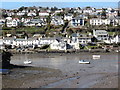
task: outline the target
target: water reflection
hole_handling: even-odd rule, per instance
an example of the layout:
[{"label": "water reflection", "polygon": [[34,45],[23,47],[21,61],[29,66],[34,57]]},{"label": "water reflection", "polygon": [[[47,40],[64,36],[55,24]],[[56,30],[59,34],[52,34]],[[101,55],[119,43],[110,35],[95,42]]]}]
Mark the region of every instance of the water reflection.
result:
[{"label": "water reflection", "polygon": [[[95,70],[102,71],[103,69],[107,69],[109,72],[109,68],[108,70],[109,66],[111,68],[110,72],[111,71],[113,70],[113,72],[115,68],[113,67],[116,67],[118,58],[118,54],[101,54],[101,59],[99,60],[93,60],[92,58],[92,54],[86,53],[82,54],[70,54],[62,55],[62,56],[58,54],[57,55],[55,54],[49,54],[51,55],[45,54],[46,55],[40,54],[25,54],[27,55],[21,54],[17,55],[17,54],[12,57],[11,63],[20,65],[24,65],[24,60],[29,59],[34,63],[30,64],[33,66],[40,67],[48,67],[56,69],[59,69],[65,72],[70,72],[79,71],[81,69],[86,69],[86,71],[90,69],[93,71]],[[80,59],[84,59],[90,61],[91,64],[89,65],[83,65],[78,63],[78,62]],[[95,67],[93,68],[90,67]]]}]

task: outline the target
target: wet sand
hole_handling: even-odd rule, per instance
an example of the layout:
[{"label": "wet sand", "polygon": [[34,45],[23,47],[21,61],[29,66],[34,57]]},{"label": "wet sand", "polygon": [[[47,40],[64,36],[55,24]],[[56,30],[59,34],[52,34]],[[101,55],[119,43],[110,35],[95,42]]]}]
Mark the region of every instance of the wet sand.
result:
[{"label": "wet sand", "polygon": [[[77,54],[73,53],[75,54],[31,54],[25,55],[21,54],[17,54],[12,57],[11,63],[19,65],[24,65],[23,62],[24,60],[29,59],[33,61],[33,63],[27,66],[34,66],[31,68],[23,69],[14,69],[12,70],[10,75],[7,75],[3,76],[3,87],[6,88],[117,88],[118,86],[118,54],[116,53],[98,53],[99,54],[101,55],[101,59],[95,60],[92,59],[92,55],[97,53],[78,53]],[[78,62],[80,59],[84,59],[88,61],[90,61],[91,64],[79,64]]]}]

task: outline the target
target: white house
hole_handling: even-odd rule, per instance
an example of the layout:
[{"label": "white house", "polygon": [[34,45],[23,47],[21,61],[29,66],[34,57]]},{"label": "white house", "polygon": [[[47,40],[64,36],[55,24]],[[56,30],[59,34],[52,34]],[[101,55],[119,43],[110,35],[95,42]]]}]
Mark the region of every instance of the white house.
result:
[{"label": "white house", "polygon": [[73,16],[72,14],[66,14],[68,15],[64,15],[64,20],[68,20],[68,21],[72,20]]},{"label": "white house", "polygon": [[79,8],[76,8],[76,12],[81,13],[83,13],[83,10]]},{"label": "white house", "polygon": [[104,10],[102,9],[96,9],[96,11],[94,12],[100,13]]},{"label": "white house", "polygon": [[91,39],[91,37],[89,36],[82,36],[84,37],[79,37],[78,40],[80,44],[87,44],[92,42]]},{"label": "white house", "polygon": [[16,39],[12,37],[3,37],[3,43],[7,45],[12,45],[14,40]]},{"label": "white house", "polygon": [[16,39],[14,40],[12,45],[17,46],[28,46],[39,45],[39,40],[38,40],[34,38],[30,38],[26,39],[22,38],[24,39]]},{"label": "white house", "polygon": [[39,41],[40,41],[40,45],[49,45],[55,41],[57,39],[53,38],[40,38]]},{"label": "white house", "polygon": [[29,16],[35,16],[38,15],[34,12],[30,12],[26,15]]},{"label": "white house", "polygon": [[111,10],[109,11],[108,11],[106,15],[109,17],[113,16],[117,16],[118,14],[119,13],[115,10]]},{"label": "white house", "polygon": [[19,12],[21,11],[17,12],[18,17],[19,16],[21,16],[25,15],[25,12]]},{"label": "white house", "polygon": [[39,40],[36,38],[27,38],[29,39],[25,38],[19,39],[20,38],[10,37],[12,38],[8,37],[10,38],[3,38],[3,43],[7,45],[18,46],[32,46],[39,45]]},{"label": "white house", "polygon": [[88,13],[89,14],[93,12],[93,9],[91,8],[85,8],[84,10],[83,8],[83,13]]},{"label": "white house", "polygon": [[79,42],[79,44],[84,44],[91,43],[93,41],[91,40],[92,36],[90,35],[86,35],[77,33],[73,33],[75,34],[72,34],[72,40],[75,41]]},{"label": "white house", "polygon": [[4,45],[3,44],[3,39],[0,39],[0,49],[5,49]]},{"label": "white house", "polygon": [[69,39],[67,42],[69,46],[70,49],[76,49],[76,50],[80,49],[78,38],[77,40],[75,39]]},{"label": "white house", "polygon": [[24,9],[23,11],[22,9],[22,12],[27,13],[30,11],[28,9]]},{"label": "white house", "polygon": [[67,43],[63,41],[62,42],[57,40],[54,41],[54,42],[50,44],[50,48],[54,50],[67,50]]},{"label": "white house", "polygon": [[110,43],[117,43],[115,44],[120,43],[120,35],[117,35],[115,36],[110,39]]},{"label": "white house", "polygon": [[24,22],[24,26],[39,26],[46,25],[46,23],[40,19],[31,19],[30,21],[26,22]]},{"label": "white house", "polygon": [[73,27],[85,26],[84,25],[85,22],[84,19],[78,16],[79,17],[72,18],[72,20],[70,22]]},{"label": "white house", "polygon": [[49,13],[47,12],[39,12],[39,16],[49,16]]},{"label": "white house", "polygon": [[57,10],[56,9],[55,13],[59,13],[64,11],[61,9]]},{"label": "white house", "polygon": [[8,19],[7,17],[7,24],[6,22],[7,27],[17,27],[19,25],[20,21],[18,18],[13,18],[15,19],[10,18]]},{"label": "white house", "polygon": [[102,41],[108,41],[109,39],[109,35],[107,31],[105,30],[93,30],[93,36],[99,40]]},{"label": "white house", "polygon": [[90,20],[90,24],[93,25],[102,25],[106,24],[106,25],[110,23],[109,20],[105,19],[97,18],[93,18],[91,19]]},{"label": "white house", "polygon": [[51,22],[52,25],[63,25],[64,23],[63,19],[61,17],[57,16],[53,16]]},{"label": "white house", "polygon": [[30,18],[23,18],[22,17],[21,22],[26,23],[30,21],[32,19]]},{"label": "white house", "polygon": [[115,18],[111,18],[113,17],[105,19],[98,18],[94,18],[90,19],[90,24],[93,25],[111,25],[115,26],[119,24],[119,19]]},{"label": "white house", "polygon": [[13,12],[6,12],[8,16],[12,16],[16,14]]}]

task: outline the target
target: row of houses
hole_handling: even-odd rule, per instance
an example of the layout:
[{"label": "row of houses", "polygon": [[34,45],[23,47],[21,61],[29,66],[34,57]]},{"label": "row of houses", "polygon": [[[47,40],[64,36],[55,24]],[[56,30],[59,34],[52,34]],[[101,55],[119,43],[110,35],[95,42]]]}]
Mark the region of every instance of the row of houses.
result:
[{"label": "row of houses", "polygon": [[90,34],[88,35],[76,33],[74,33],[70,36],[72,37],[67,38],[67,37],[62,38],[64,37],[55,37],[51,38],[43,37],[45,38],[39,37],[40,38],[36,37],[28,38],[27,37],[23,38],[9,37],[5,37],[2,39],[0,39],[0,42],[1,46],[5,44],[6,45],[11,45],[13,47],[30,47],[28,46],[36,47],[34,46],[40,47],[44,45],[50,45],[50,48],[53,49],[61,50],[72,49],[80,49],[80,45],[79,47],[80,43],[82,45],[87,45],[88,43],[92,43],[96,41],[93,41],[94,36],[98,41],[98,42],[109,43],[107,44],[117,43],[115,44],[120,43],[120,36],[118,35],[110,37],[107,31],[103,30],[93,30],[93,35]]},{"label": "row of houses", "polygon": [[115,26],[120,25],[120,18],[116,17],[117,18],[113,17],[110,17],[106,19],[98,18],[94,18],[90,19],[90,25],[111,25]]},{"label": "row of houses", "polygon": [[[49,45],[51,49],[60,50],[65,50],[73,48],[74,49],[79,49],[79,45],[78,42],[74,42],[73,44],[72,39],[70,42],[70,39],[67,39],[67,42],[65,38],[38,38],[40,39],[36,38],[30,38],[26,39],[24,38],[20,39],[11,37],[13,38],[8,37],[10,38],[4,38],[0,40],[0,44],[2,44],[0,46],[6,45],[10,45],[13,47],[11,48],[18,47],[30,47],[34,48],[35,46],[40,47],[44,46],[45,45]],[[75,45],[78,44],[78,46]]]},{"label": "row of houses", "polygon": [[[26,9],[20,10],[18,9],[17,11],[13,10],[1,10],[4,12],[2,13],[9,16],[6,18],[7,17],[0,19],[0,25],[6,24],[7,27],[16,27],[22,24],[24,26],[39,26],[46,25],[47,18],[45,17],[50,16],[51,20],[51,24],[54,25],[63,25],[65,20],[68,20],[70,24],[69,25],[74,27],[85,26],[85,22],[87,21],[90,25],[114,25],[112,26],[120,25],[120,18],[118,17],[119,15],[118,16],[119,9],[107,8],[98,9],[90,7],[82,8],[84,9],[78,8],[64,8],[64,10],[62,9],[58,9],[58,8],[53,11],[49,8],[45,8],[44,10],[39,9],[41,8],[34,7],[34,9]],[[16,17],[16,15],[21,16],[25,15],[29,17],[26,18],[22,18],[22,19],[17,18],[13,18],[11,17],[15,15]],[[38,14],[39,18],[37,19],[35,19]],[[63,15],[62,16],[59,14],[63,13]],[[105,13],[104,14],[104,15],[101,14]],[[91,15],[91,19],[90,17]],[[57,15],[58,14],[60,15]]]},{"label": "row of houses", "polygon": [[[15,18],[7,17],[5,20],[1,19],[0,22],[1,25],[7,24],[5,25],[8,27],[17,27],[21,25],[26,26],[43,26],[47,25],[46,18],[35,19],[31,19],[30,17],[30,19],[26,19],[22,18],[21,20],[17,18]],[[90,24],[91,25],[111,25],[115,26],[120,25],[120,18],[119,18],[113,17],[115,18],[100,19],[102,18],[93,18],[88,21],[89,20],[87,20]],[[76,27],[85,26],[86,19],[84,19],[84,16],[80,17],[82,16],[72,17],[71,16],[64,19],[69,20],[69,26]],[[64,25],[64,21],[61,17],[57,16],[53,16],[51,19],[51,25]],[[6,20],[6,23],[5,22]]]},{"label": "row of houses", "polygon": [[64,12],[65,11],[67,13],[71,11],[74,11],[74,13],[79,12],[77,13],[87,14],[85,13],[92,15],[99,14],[97,13],[102,13],[104,10],[107,14],[107,16],[109,16],[113,15],[117,16],[118,12],[119,9],[115,8],[116,9],[110,8],[103,8],[97,9],[93,7],[89,7],[81,8],[80,7],[74,8],[66,8],[62,9],[58,8],[60,9],[57,8],[53,10],[51,8],[47,8],[41,9],[43,8],[34,7],[34,9],[30,9],[29,7],[25,8],[21,9],[23,10],[19,10],[19,9],[15,11],[16,10],[2,10],[3,12],[4,13],[8,15],[9,16],[18,15],[16,16],[21,16],[25,15],[30,16],[38,16],[36,15],[43,16],[48,16],[50,12],[51,13],[53,14],[53,15],[57,13]]}]

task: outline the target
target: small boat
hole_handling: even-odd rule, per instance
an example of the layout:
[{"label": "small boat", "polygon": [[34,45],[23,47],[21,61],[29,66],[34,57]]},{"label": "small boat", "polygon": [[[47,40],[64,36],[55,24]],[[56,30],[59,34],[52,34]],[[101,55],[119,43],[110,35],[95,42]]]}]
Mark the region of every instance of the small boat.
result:
[{"label": "small boat", "polygon": [[115,52],[119,52],[119,50],[115,50]]},{"label": "small boat", "polygon": [[31,64],[33,62],[29,60],[27,60],[23,62],[25,63],[23,64]]},{"label": "small boat", "polygon": [[100,55],[93,55],[93,59],[100,59]]},{"label": "small boat", "polygon": [[82,64],[90,64],[90,62],[88,61],[80,60],[79,63]]}]

